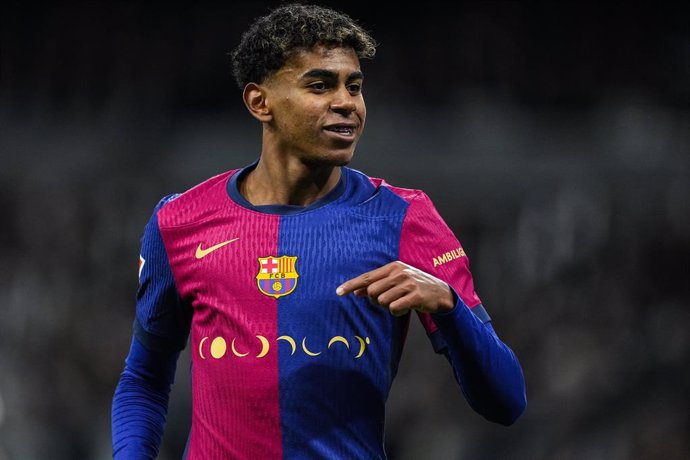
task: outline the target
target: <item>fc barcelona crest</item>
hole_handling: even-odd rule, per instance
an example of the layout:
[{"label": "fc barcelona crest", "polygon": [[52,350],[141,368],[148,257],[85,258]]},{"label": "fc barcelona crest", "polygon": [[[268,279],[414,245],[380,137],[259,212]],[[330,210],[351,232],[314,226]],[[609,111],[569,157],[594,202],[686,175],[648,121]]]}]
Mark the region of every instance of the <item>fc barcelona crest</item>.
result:
[{"label": "fc barcelona crest", "polygon": [[293,292],[297,284],[298,274],[295,269],[297,256],[282,256],[280,257],[270,256],[258,258],[259,264],[259,271],[256,277],[259,290],[265,295],[277,298],[287,295]]}]

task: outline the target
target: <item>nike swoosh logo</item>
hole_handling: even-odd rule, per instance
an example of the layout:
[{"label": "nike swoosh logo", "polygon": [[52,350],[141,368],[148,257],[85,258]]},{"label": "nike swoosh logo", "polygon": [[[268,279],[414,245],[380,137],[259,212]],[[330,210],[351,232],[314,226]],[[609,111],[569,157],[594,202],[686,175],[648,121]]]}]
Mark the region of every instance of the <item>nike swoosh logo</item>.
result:
[{"label": "nike swoosh logo", "polygon": [[239,237],[226,241],[222,242],[202,250],[202,244],[200,243],[196,250],[195,255],[196,259],[201,259],[209,254],[214,251],[222,247],[239,239]]}]

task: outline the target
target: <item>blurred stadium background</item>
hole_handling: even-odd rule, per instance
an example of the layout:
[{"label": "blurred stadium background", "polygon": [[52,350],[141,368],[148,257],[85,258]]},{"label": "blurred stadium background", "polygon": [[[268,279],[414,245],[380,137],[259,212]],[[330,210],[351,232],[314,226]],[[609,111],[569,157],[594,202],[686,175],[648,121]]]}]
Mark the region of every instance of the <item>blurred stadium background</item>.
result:
[{"label": "blurred stadium background", "polygon": [[[540,2],[426,2],[408,7],[356,1],[321,3],[344,8],[381,42],[376,60],[363,63],[369,118],[353,166],[396,185],[426,189],[466,248],[479,292],[501,337],[516,351],[526,374],[529,404],[524,416],[510,429],[488,423],[468,408],[443,358],[434,355],[417,321],[413,325],[388,407],[387,448],[391,459],[690,459],[689,386],[690,255],[690,28],[682,6]],[[246,114],[231,76],[227,55],[248,23],[276,2],[4,2],[0,9],[0,156],[0,333],[0,460],[53,459],[104,459],[110,457],[110,402],[129,344],[134,309],[139,237],[155,203],[162,195],[185,189],[214,174],[251,162],[259,152],[260,127]],[[161,459],[178,459],[187,434],[189,377],[186,353],[178,368]]]}]

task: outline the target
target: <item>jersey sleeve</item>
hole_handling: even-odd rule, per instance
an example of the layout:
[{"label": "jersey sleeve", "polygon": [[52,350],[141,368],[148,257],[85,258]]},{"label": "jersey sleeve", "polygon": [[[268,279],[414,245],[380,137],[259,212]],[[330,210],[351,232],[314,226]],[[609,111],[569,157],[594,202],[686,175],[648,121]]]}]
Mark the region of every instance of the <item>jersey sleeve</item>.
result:
[{"label": "jersey sleeve", "polygon": [[473,409],[490,421],[510,426],[523,412],[526,406],[526,395],[524,378],[521,367],[514,353],[496,334],[475,290],[466,254],[456,237],[438,213],[430,199],[421,191],[409,201],[409,208],[403,224],[400,247],[400,260],[426,272],[448,283],[456,299],[455,307],[448,312],[435,314],[418,313],[436,352],[444,355],[452,366],[456,380],[459,384],[466,399]]},{"label": "jersey sleeve", "polygon": [[146,226],[141,241],[141,250],[139,264],[139,285],[136,298],[136,317],[134,323],[134,335],[144,346],[152,351],[179,351],[185,347],[189,333],[191,314],[191,308],[180,297],[177,289],[160,230],[157,217],[158,211],[177,195],[171,195],[162,199],[155,208],[153,214]]},{"label": "jersey sleeve", "polygon": [[190,310],[179,297],[158,225],[157,212],[175,196],[169,196],[159,202],[145,228],[141,241],[141,251],[139,261],[139,283],[134,324],[134,335],[124,368],[113,395],[111,418],[113,459],[156,459],[164,430],[170,390],[174,380],[177,359],[187,340],[189,329]]},{"label": "jersey sleeve", "polygon": [[[420,191],[409,200],[409,207],[403,224],[400,245],[400,260],[432,275],[448,283],[464,308],[469,308],[482,323],[488,322],[490,318],[475,289],[468,258],[459,240],[440,215],[429,197]],[[446,345],[431,315],[427,313],[417,313],[436,351],[440,353]]]}]

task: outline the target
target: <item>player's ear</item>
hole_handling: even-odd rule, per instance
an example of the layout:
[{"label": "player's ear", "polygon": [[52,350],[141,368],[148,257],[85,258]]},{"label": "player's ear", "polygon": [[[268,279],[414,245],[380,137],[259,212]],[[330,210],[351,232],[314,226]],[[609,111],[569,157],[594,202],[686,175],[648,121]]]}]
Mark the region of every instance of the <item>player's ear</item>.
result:
[{"label": "player's ear", "polygon": [[266,122],[271,121],[272,116],[266,102],[266,89],[264,86],[253,83],[248,83],[243,90],[243,99],[245,104],[251,115],[261,122]]}]

